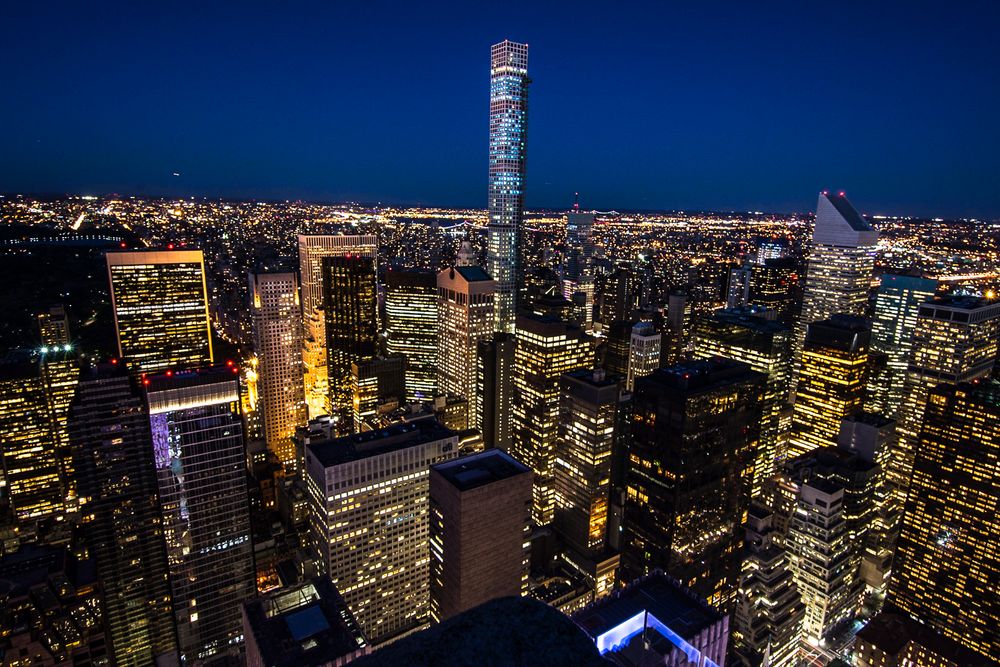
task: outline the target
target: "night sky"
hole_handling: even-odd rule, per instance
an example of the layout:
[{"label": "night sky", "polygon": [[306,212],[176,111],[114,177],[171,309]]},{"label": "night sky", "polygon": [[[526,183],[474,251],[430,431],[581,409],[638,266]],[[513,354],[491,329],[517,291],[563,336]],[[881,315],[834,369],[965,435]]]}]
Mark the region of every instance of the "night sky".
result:
[{"label": "night sky", "polygon": [[0,192],[185,195],[485,206],[487,186],[488,57],[490,44],[506,38],[529,42],[531,75],[527,207],[568,207],[577,189],[586,208],[802,211],[812,209],[819,189],[842,189],[867,213],[1000,217],[1000,2],[657,2],[548,2],[390,3],[329,1],[312,3],[56,2],[6,2],[0,14]]}]

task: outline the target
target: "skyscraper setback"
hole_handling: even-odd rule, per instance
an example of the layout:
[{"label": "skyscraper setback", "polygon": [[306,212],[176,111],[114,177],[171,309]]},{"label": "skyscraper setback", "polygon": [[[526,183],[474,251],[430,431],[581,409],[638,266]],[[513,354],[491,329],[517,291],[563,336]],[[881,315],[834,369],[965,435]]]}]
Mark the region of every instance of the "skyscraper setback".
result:
[{"label": "skyscraper setback", "polygon": [[528,45],[506,40],[491,47],[491,63],[488,209],[489,213],[487,270],[497,285],[495,296],[495,330],[513,334],[518,297],[524,266],[521,258],[523,226],[526,162],[528,79],[527,73]]}]

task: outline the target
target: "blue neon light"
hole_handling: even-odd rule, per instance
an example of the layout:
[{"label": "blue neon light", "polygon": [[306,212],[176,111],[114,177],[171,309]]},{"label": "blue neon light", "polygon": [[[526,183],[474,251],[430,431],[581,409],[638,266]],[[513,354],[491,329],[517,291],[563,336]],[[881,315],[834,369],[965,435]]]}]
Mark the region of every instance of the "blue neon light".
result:
[{"label": "blue neon light", "polygon": [[641,634],[646,627],[651,627],[670,641],[686,655],[689,663],[706,667],[720,667],[717,663],[706,657],[702,662],[702,653],[654,616],[643,610],[597,637],[595,643],[601,656],[610,651],[618,651],[625,647],[631,639]]}]

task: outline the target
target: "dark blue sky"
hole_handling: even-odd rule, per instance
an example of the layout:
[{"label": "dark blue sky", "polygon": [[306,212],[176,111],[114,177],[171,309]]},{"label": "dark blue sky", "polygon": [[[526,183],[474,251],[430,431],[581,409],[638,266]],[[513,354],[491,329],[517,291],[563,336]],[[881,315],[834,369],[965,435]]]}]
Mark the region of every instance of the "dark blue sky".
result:
[{"label": "dark blue sky", "polygon": [[983,2],[578,2],[379,3],[366,1],[198,3],[176,2],[38,2],[7,3],[0,14],[0,191],[123,193],[374,201],[485,206],[487,166],[488,57],[490,44],[506,37],[529,43],[531,77],[527,206],[567,206],[578,189],[587,208],[811,210],[820,188],[844,189],[863,211],[1000,217],[1000,2]]}]

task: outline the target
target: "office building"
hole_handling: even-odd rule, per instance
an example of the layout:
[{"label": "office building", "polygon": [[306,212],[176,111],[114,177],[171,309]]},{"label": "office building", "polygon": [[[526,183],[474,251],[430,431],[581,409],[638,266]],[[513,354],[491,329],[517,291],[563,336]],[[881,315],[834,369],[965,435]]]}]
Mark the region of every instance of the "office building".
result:
[{"label": "office building", "polygon": [[857,632],[854,646],[855,664],[861,667],[992,667],[996,664],[993,658],[979,654],[897,610],[883,610]]},{"label": "office building", "polygon": [[505,40],[491,47],[489,162],[488,241],[487,270],[496,282],[494,315],[496,331],[513,333],[518,294],[523,282],[522,272],[524,268],[522,248],[526,163],[528,85],[530,81],[527,74],[528,45]]},{"label": "office building", "polygon": [[352,365],[373,359],[378,353],[378,332],[376,258],[355,254],[322,257],[323,290],[330,414],[334,419],[338,434],[347,435],[353,431],[353,402],[351,373]]},{"label": "office building", "polygon": [[605,343],[603,347],[603,361],[602,365],[609,373],[625,379],[628,374],[632,330],[636,322],[629,320],[619,320],[604,325]]},{"label": "office building", "polygon": [[321,576],[295,585],[273,591],[262,597],[244,604],[242,610],[243,627],[246,640],[246,656],[245,663],[247,667],[338,667],[371,652],[371,647],[341,596],[327,577]]},{"label": "office building", "polygon": [[816,448],[832,444],[839,433],[842,419],[862,408],[868,373],[870,338],[870,328],[866,321],[857,317],[835,314],[830,319],[809,324],[801,353],[797,390],[793,411],[792,427],[788,448],[788,457],[792,458]]},{"label": "office building", "polygon": [[938,287],[936,280],[906,275],[884,274],[876,294],[872,327],[871,352],[885,356],[886,363],[873,373],[869,381],[869,391],[870,399],[866,407],[891,419],[896,418],[903,399],[903,393],[920,305],[934,297]]},{"label": "office building", "polygon": [[212,364],[213,356],[203,254],[201,250],[143,250],[139,251],[107,252],[106,257],[118,345],[118,356],[128,358],[134,372],[152,373],[168,369],[180,370]]},{"label": "office building", "polygon": [[719,667],[725,664],[726,650],[729,639],[729,617],[708,606],[681,583],[657,570],[574,614],[572,619],[594,642],[601,655],[613,665],[680,665],[695,664],[707,667]]},{"label": "office building", "polygon": [[513,367],[515,355],[516,340],[512,334],[502,333],[495,333],[492,339],[479,342],[477,350],[477,389],[476,404],[481,413],[478,421],[482,436],[484,448],[489,449],[495,447],[509,452],[512,436],[512,424],[511,405],[513,394]]},{"label": "office building", "polygon": [[491,340],[496,322],[494,315],[494,305],[511,295],[494,298],[496,282],[477,265],[447,269],[438,274],[437,383],[438,391],[446,396],[467,401],[464,414],[458,419],[463,428],[477,428],[476,420],[479,413],[476,391],[477,373],[477,350],[480,342]]},{"label": "office building", "polygon": [[791,371],[791,332],[786,324],[761,318],[757,308],[719,310],[710,317],[698,319],[695,324],[693,358],[698,359],[709,359],[713,357],[723,357],[748,364],[751,369],[767,376],[766,390],[762,402],[762,419],[758,452],[754,463],[752,492],[755,497],[760,494],[766,479],[774,474],[776,462],[784,459],[787,434],[782,427],[782,412],[785,408]]},{"label": "office building", "polygon": [[728,276],[726,298],[726,308],[736,308],[748,306],[750,303],[750,292],[753,268],[748,264],[730,269]]},{"label": "office building", "polygon": [[379,417],[395,410],[404,405],[406,394],[406,374],[408,358],[402,355],[381,356],[351,364],[351,384],[353,433],[376,428]]},{"label": "office building", "polygon": [[38,313],[37,318],[40,336],[40,345],[49,347],[66,345],[71,343],[69,323],[65,307],[61,304],[57,304],[44,311]]},{"label": "office building", "polygon": [[579,210],[578,206],[574,206],[573,210],[566,214],[566,249],[563,267],[563,280],[571,283],[575,286],[585,277],[591,275],[593,262],[596,248],[593,239],[593,230],[596,214],[592,212],[584,212]]},{"label": "office building", "polygon": [[529,571],[529,541],[532,489],[532,471],[499,449],[493,449],[430,466],[429,483],[430,511],[430,612],[433,619],[439,622],[495,598],[522,595],[527,592]]},{"label": "office building", "polygon": [[979,654],[993,658],[1000,654],[1000,592],[995,584],[1000,576],[1000,560],[997,553],[998,518],[996,509],[1000,500],[1000,390],[997,380],[979,380],[971,383],[943,384],[929,392],[912,470],[912,478],[897,546],[889,600],[921,622]]},{"label": "office building", "polygon": [[778,319],[790,326],[793,322],[799,287],[799,265],[793,257],[767,258],[751,268],[750,283],[749,304],[776,311]]},{"label": "office building", "polygon": [[942,384],[953,385],[989,376],[997,358],[1000,335],[1000,302],[991,302],[975,297],[945,296],[920,305],[917,317],[898,419],[899,441],[889,469],[889,479],[899,504],[905,503],[929,393],[931,389]]},{"label": "office building", "polygon": [[112,663],[121,667],[139,667],[178,660],[163,530],[157,499],[157,483],[149,418],[138,383],[127,373],[124,362],[115,362],[84,369],[69,415],[68,428],[82,507],[81,523],[89,552],[95,561],[104,596],[104,617]]},{"label": "office building", "polygon": [[718,609],[728,610],[734,599],[739,579],[745,517],[750,501],[752,467],[757,451],[766,377],[739,362],[719,358],[691,362],[659,370],[637,382],[633,395],[632,434],[627,465],[622,554],[623,579],[640,576],[658,567],[680,578],[699,596]]},{"label": "office building", "polygon": [[630,339],[626,385],[627,391],[633,391],[636,378],[645,377],[660,367],[661,353],[661,335],[651,322],[640,322],[633,326]]},{"label": "office building", "polygon": [[437,391],[437,356],[438,296],[436,275],[432,270],[408,269],[392,269],[384,273],[386,328],[386,350],[389,355],[405,355],[407,360],[406,381],[406,401],[430,401]]},{"label": "office building", "polygon": [[322,261],[324,257],[339,256],[351,254],[369,258],[377,257],[377,237],[373,235],[298,235],[299,274],[301,283],[301,303],[303,323],[303,362],[304,390],[309,419],[331,414],[330,393],[328,383],[326,321],[324,313],[324,285]]},{"label": "office building", "polygon": [[293,471],[297,468],[295,449],[292,439],[297,428],[307,423],[303,378],[302,354],[303,338],[298,279],[295,273],[269,273],[257,272],[249,276],[254,345],[258,363],[258,377],[257,388],[263,420],[263,434],[269,449],[274,452],[282,463]]},{"label": "office building", "polygon": [[755,261],[759,265],[765,264],[768,260],[782,258],[786,257],[788,253],[788,247],[786,242],[778,240],[768,240],[759,243]]},{"label": "office building", "polygon": [[251,542],[246,459],[242,416],[240,412],[238,367],[218,366],[209,368],[152,375],[143,378],[152,436],[153,454],[167,555],[170,587],[182,663],[238,654],[243,639],[240,606],[256,594],[254,555]]},{"label": "office building", "polygon": [[638,286],[635,274],[627,268],[619,267],[606,277],[601,295],[600,315],[602,323],[607,325],[615,321],[631,319],[634,311],[638,304]]},{"label": "office building", "polygon": [[313,544],[320,557],[322,568],[342,595],[369,640],[376,644],[422,625],[429,616],[429,466],[458,456],[458,436],[434,420],[422,420],[336,439],[314,442],[306,446],[306,462],[311,508],[310,522]]},{"label": "office building", "polygon": [[520,313],[517,318],[512,415],[512,455],[535,472],[533,519],[538,525],[552,522],[554,509],[553,468],[559,424],[560,396],[560,379],[563,374],[576,370],[593,368],[594,355],[591,339],[580,328],[558,320]]}]

